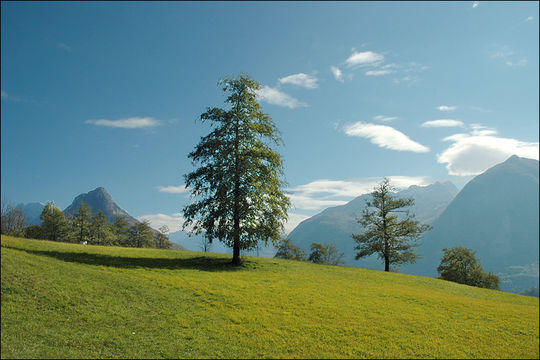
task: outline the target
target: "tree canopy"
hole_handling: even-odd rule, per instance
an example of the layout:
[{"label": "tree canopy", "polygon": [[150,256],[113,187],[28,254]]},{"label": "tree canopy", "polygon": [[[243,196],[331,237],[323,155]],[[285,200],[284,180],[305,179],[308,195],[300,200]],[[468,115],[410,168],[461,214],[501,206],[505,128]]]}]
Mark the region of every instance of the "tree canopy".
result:
[{"label": "tree canopy", "polygon": [[390,264],[414,263],[420,257],[412,248],[419,245],[417,241],[421,235],[431,227],[414,220],[414,214],[405,209],[415,204],[412,198],[407,199],[397,198],[393,195],[395,189],[388,178],[384,178],[382,182],[376,186],[371,195],[372,199],[366,205],[361,218],[357,220],[365,229],[364,233],[351,235],[357,244],[355,248],[358,252],[355,257],[356,260],[376,253],[384,262],[386,271],[390,271]]},{"label": "tree canopy", "polygon": [[280,133],[268,114],[263,113],[257,99],[257,92],[261,85],[246,75],[241,75],[235,78],[227,78],[221,81],[222,91],[228,95],[225,101],[229,108],[209,108],[200,117],[201,122],[210,122],[212,130],[208,135],[201,138],[200,142],[189,155],[193,163],[200,165],[197,169],[185,176],[186,186],[190,189],[195,201],[183,208],[185,221],[183,228],[191,228],[191,233],[202,234],[211,241],[216,238],[233,248],[233,265],[240,265],[240,249],[254,249],[260,240],[266,244],[270,241],[275,242],[280,240],[290,201],[282,191],[284,186],[282,157],[274,149],[281,144]]}]

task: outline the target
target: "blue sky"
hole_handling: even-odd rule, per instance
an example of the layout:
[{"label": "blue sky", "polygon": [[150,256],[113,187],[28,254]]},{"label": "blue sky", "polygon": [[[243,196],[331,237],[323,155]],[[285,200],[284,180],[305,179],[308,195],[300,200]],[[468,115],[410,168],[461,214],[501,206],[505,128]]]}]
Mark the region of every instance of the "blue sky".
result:
[{"label": "blue sky", "polygon": [[76,195],[104,185],[118,204],[134,216],[150,219],[155,228],[165,222],[174,230],[181,222],[181,209],[190,199],[182,187],[184,174],[194,169],[187,156],[209,128],[196,120],[208,106],[222,106],[224,98],[216,84],[220,78],[245,72],[261,83],[260,102],[281,130],[286,145],[280,149],[293,204],[288,229],[306,217],[370,191],[383,176],[390,176],[399,187],[449,180],[461,187],[472,177],[513,154],[538,159],[539,109],[538,2],[308,2],[304,3],[264,2],[97,3],[1,2],[1,196],[15,202],[53,201],[64,209]]}]

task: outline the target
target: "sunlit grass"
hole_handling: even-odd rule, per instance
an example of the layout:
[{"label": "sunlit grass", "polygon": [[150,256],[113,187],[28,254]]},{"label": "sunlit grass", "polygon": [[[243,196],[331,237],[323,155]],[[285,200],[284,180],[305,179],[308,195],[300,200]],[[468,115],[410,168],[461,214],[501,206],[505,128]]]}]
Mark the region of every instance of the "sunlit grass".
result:
[{"label": "sunlit grass", "polygon": [[355,268],[319,265],[293,261],[247,257],[243,267],[234,268],[229,265],[230,255],[160,250],[89,246],[2,237],[1,324],[1,358],[354,358],[539,358],[539,302],[536,298],[471,287],[429,278]]}]

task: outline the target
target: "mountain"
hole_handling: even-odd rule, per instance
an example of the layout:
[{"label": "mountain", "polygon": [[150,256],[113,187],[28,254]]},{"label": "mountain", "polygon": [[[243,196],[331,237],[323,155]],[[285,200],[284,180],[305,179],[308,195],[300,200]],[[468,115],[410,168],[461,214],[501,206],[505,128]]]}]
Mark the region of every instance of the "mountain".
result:
[{"label": "mountain", "polygon": [[471,180],[459,193],[438,219],[433,222],[433,229],[423,237],[421,246],[416,250],[425,257],[415,264],[402,267],[403,272],[429,276],[437,276],[436,268],[439,264],[443,249],[455,246],[464,246],[475,251],[485,271],[492,271],[500,276],[502,290],[517,292],[533,287],[538,287],[539,273],[539,161],[512,156],[508,160],[489,169]]},{"label": "mountain", "polygon": [[[309,254],[312,242],[322,243],[327,242],[334,243],[340,252],[344,252],[346,265],[377,269],[381,269],[381,262],[375,255],[358,261],[354,260],[354,252],[355,243],[350,234],[361,232],[362,228],[356,221],[361,215],[367,201],[371,199],[371,194],[364,194],[343,205],[329,208],[316,215],[301,222],[288,236],[295,245],[299,246]],[[411,197],[415,199],[415,204],[411,209],[416,215],[416,219],[423,223],[429,223],[433,221],[441,214],[457,193],[458,189],[450,182],[437,182],[427,186],[412,186],[395,194],[399,197]]]},{"label": "mountain", "polygon": [[81,203],[84,202],[92,208],[92,215],[96,216],[99,210],[103,211],[109,221],[114,221],[115,217],[124,216],[127,222],[132,225],[137,222],[139,222],[123,209],[118,206],[104,187],[99,187],[87,193],[78,195],[73,201],[64,211],[66,218],[68,218],[76,213]]},{"label": "mountain", "polygon": [[38,202],[29,203],[25,204],[21,203],[16,206],[16,208],[20,208],[23,213],[26,217],[26,221],[27,225],[41,225],[41,221],[40,216],[45,206],[43,203]]}]

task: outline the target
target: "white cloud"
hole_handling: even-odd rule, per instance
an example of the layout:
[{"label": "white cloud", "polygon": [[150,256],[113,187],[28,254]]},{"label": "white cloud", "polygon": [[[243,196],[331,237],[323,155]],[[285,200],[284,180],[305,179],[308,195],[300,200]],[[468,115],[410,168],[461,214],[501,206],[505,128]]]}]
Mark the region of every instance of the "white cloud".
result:
[{"label": "white cloud", "polygon": [[151,227],[157,230],[162,226],[165,225],[170,229],[170,233],[178,231],[182,229],[182,226],[185,220],[180,213],[176,213],[169,215],[159,213],[157,214],[153,214],[143,215],[136,218],[140,221],[146,220],[150,221],[149,222]]},{"label": "white cloud", "polygon": [[444,141],[453,142],[449,147],[436,157],[439,163],[447,163],[446,167],[450,175],[466,176],[479,174],[491,167],[506,160],[509,156],[516,155],[539,160],[539,142],[524,142],[516,139],[496,137],[497,131],[477,124],[472,124],[470,133],[462,133],[453,135],[445,138]]},{"label": "white cloud", "polygon": [[357,123],[350,125],[345,128],[345,133],[350,136],[357,136],[367,138],[374,144],[378,145],[380,147],[400,151],[425,152],[429,152],[429,148],[412,140],[405,134],[389,126],[372,124],[368,123],[358,122]]},{"label": "white cloud", "polygon": [[327,199],[319,199],[299,194],[288,194],[288,196],[295,209],[315,210],[333,206],[343,205],[347,202],[343,200]]},{"label": "white cloud", "polygon": [[393,81],[394,84],[398,85],[403,84],[409,86],[411,86],[417,82],[418,82],[418,77],[409,75],[399,78],[395,78]]},{"label": "white cloud", "polygon": [[184,193],[189,191],[189,188],[186,188],[185,185],[181,185],[177,186],[168,186],[164,187],[162,186],[158,186],[159,193],[160,192],[177,194]]},{"label": "white cloud", "polygon": [[528,61],[526,58],[522,58],[518,60],[509,60],[505,61],[505,65],[510,66],[520,66],[522,67],[527,65]]},{"label": "white cloud", "polygon": [[318,87],[317,83],[318,79],[314,76],[302,73],[291,75],[278,79],[280,83],[285,84],[291,84],[311,89],[314,89]]},{"label": "white cloud", "polygon": [[374,120],[386,122],[393,121],[398,119],[398,117],[392,117],[380,115],[378,115],[373,117]]},{"label": "white cloud", "polygon": [[535,18],[532,16],[528,16],[524,21],[526,22],[531,21]]},{"label": "white cloud", "polygon": [[368,70],[370,71],[366,71],[365,74],[367,76],[378,76],[387,75],[392,73],[395,71],[387,70]]},{"label": "white cloud", "polygon": [[94,120],[88,120],[84,123],[100,126],[131,129],[140,128],[153,127],[159,125],[160,123],[159,121],[153,118],[149,117],[133,117],[116,120],[108,120],[104,119]]},{"label": "white cloud", "polygon": [[441,119],[437,120],[427,121],[421,124],[422,127],[464,127],[464,123],[462,121],[450,119]]},{"label": "white cloud", "polygon": [[474,1],[472,5],[472,8],[475,8],[479,6],[479,1]]},{"label": "white cloud", "polygon": [[330,67],[332,73],[337,81],[344,82],[343,75],[342,71],[337,67],[333,66]]},{"label": "white cloud", "polygon": [[370,51],[366,51],[364,52],[354,52],[350,57],[346,59],[345,63],[349,67],[357,66],[372,65],[379,63],[384,60],[384,56],[380,54]]},{"label": "white cloud", "polygon": [[284,225],[284,233],[287,235],[300,223],[310,217],[311,216],[295,213],[288,213],[288,219],[286,223]]},{"label": "white cloud", "polygon": [[[293,193],[288,195],[294,207],[300,209],[307,211],[311,211],[344,204],[356,197],[364,194],[372,192],[374,187],[382,180],[382,177],[370,177],[345,180],[338,180],[322,179],[287,189],[287,190]],[[412,185],[428,185],[428,180],[426,177],[390,176],[391,183],[398,188],[406,188]]]},{"label": "white cloud", "polygon": [[452,106],[444,105],[440,105],[442,106],[438,106],[437,109],[441,111],[447,111],[445,112],[452,111],[453,111],[457,109],[457,106]]},{"label": "white cloud", "polygon": [[267,103],[284,107],[288,107],[292,109],[299,107],[304,107],[308,105],[286,94],[275,88],[265,85],[261,89],[257,91],[257,97],[262,101],[267,102]]}]

